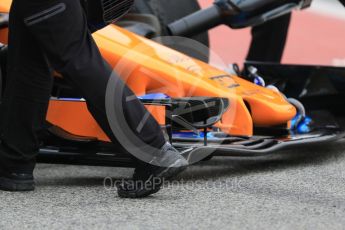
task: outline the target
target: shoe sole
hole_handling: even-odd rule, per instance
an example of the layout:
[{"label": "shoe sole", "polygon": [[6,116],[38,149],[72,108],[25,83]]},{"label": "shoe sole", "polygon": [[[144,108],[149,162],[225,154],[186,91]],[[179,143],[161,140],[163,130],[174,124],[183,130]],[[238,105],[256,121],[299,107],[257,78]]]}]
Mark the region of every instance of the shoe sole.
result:
[{"label": "shoe sole", "polygon": [[156,193],[160,191],[160,187],[156,189],[152,190],[144,190],[129,192],[131,191],[126,191],[118,187],[117,191],[120,198],[137,199],[141,198],[145,198]]},{"label": "shoe sole", "polygon": [[17,192],[34,191],[35,187],[35,184],[33,180],[21,181],[11,179],[7,178],[0,177],[0,190],[6,191]]},{"label": "shoe sole", "polygon": [[[119,185],[117,188],[118,196],[121,198],[126,198],[135,199],[144,198],[156,193],[161,190],[161,185],[157,188],[152,190],[140,189],[135,191],[131,191],[125,190]],[[170,168],[166,168],[157,174],[156,176],[162,178],[169,180],[170,179],[184,171],[187,167],[188,166],[184,166],[180,167],[181,163],[179,160],[172,164]]]}]

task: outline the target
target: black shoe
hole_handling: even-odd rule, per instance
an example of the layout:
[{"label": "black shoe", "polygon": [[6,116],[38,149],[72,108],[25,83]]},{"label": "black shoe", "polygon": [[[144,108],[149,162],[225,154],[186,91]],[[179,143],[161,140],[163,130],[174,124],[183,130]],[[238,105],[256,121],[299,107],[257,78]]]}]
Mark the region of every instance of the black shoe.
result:
[{"label": "black shoe", "polygon": [[13,191],[11,192],[20,191],[32,191],[35,189],[35,185],[33,175],[28,173],[14,173],[4,172],[0,171],[0,190],[7,191]]},{"label": "black shoe", "polygon": [[[174,148],[169,144],[165,144],[162,149],[162,153],[168,155],[165,159],[170,161],[169,167],[161,167],[150,164],[142,163],[144,162],[139,163],[134,172],[133,179],[125,181],[122,183],[117,185],[118,193],[119,197],[124,198],[143,198],[149,196],[158,192],[163,184],[165,179],[170,179],[185,170],[188,164],[185,158]],[[166,162],[161,162],[165,165],[166,165]]]}]

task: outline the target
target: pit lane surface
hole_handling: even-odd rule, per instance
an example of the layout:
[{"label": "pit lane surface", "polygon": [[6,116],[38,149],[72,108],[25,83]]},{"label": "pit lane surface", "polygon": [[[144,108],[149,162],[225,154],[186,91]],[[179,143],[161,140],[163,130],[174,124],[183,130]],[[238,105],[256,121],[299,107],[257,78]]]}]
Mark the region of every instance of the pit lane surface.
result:
[{"label": "pit lane surface", "polygon": [[225,229],[344,229],[345,222],[345,140],[331,146],[313,147],[282,152],[272,156],[253,159],[216,158],[210,161],[191,167],[172,184],[154,196],[140,200],[127,200],[118,198],[115,189],[105,189],[102,182],[105,177],[119,178],[130,177],[132,170],[111,168],[41,165],[36,169],[37,191],[28,193],[14,193],[0,192],[0,229],[161,229],[208,229],[212,228]]}]

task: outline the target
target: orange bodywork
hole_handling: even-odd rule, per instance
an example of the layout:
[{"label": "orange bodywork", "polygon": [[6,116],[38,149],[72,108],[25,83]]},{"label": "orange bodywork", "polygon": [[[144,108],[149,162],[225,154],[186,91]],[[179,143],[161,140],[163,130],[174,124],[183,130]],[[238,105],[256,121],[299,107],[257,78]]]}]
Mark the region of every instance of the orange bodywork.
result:
[{"label": "orange bodywork", "polygon": [[[225,72],[200,61],[196,60],[148,39],[138,36],[114,25],[110,25],[94,34],[94,38],[104,58],[113,66],[115,70],[126,82],[131,89],[138,95],[143,95],[151,93],[163,93],[171,97],[180,97],[203,96],[228,98],[230,102],[230,107],[223,117],[221,122],[217,126],[224,132],[234,135],[249,136],[253,135],[253,126],[266,127],[287,124],[296,114],[296,109],[279,93],[253,84],[236,76],[232,76]],[[89,113],[85,102],[77,102],[52,100],[47,115],[47,120],[76,135],[96,137],[101,140],[109,140]],[[163,109],[155,109],[149,108],[160,123],[164,123]],[[11,0],[0,0],[0,12],[8,12]],[[0,30],[0,42],[6,43],[7,29]]]}]

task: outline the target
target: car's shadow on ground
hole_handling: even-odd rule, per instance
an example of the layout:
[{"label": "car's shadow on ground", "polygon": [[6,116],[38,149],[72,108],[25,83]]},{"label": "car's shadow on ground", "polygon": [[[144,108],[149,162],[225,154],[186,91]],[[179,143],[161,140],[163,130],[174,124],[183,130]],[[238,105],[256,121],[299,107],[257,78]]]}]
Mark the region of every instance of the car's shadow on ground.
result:
[{"label": "car's shadow on ground", "polygon": [[255,157],[247,157],[243,158],[239,157],[214,157],[213,160],[202,162],[192,167],[179,177],[184,179],[182,180],[195,180],[202,179],[206,180],[212,178],[237,176],[255,173],[261,173],[267,171],[281,171],[290,168],[304,167],[327,164],[334,161],[345,160],[345,141],[335,143],[319,145],[288,150],[275,153],[267,156]]},{"label": "car's shadow on ground", "polygon": [[[272,154],[268,156],[239,158],[240,157],[215,157],[209,161],[202,162],[189,167],[186,171],[177,177],[176,180],[186,181],[215,179],[223,177],[235,177],[271,171],[282,171],[287,169],[314,166],[317,165],[323,165],[336,161],[345,160],[345,141],[335,143],[301,148],[284,151]],[[70,173],[61,175],[56,172],[57,176],[53,177],[49,175],[42,177],[38,177],[38,182],[39,186],[65,186],[72,187],[84,186],[91,187],[103,185],[106,177],[110,177],[112,181],[120,181],[124,178],[129,178],[134,170],[128,169],[104,168],[98,168],[92,167],[92,171],[102,170],[102,176],[94,176],[89,171],[87,175],[82,175],[78,168],[73,166],[65,166]],[[64,171],[64,166],[53,166],[57,172],[59,170]],[[83,166],[83,170],[86,170],[87,166]],[[45,167],[39,169],[44,171]]]},{"label": "car's shadow on ground", "polygon": [[36,180],[38,187],[97,187],[105,185],[109,185],[109,183],[113,183],[112,186],[114,186],[114,183],[130,177],[133,173],[133,169],[117,168],[113,168],[81,166],[50,165],[44,165],[48,167],[40,166],[38,169],[36,175]]}]

